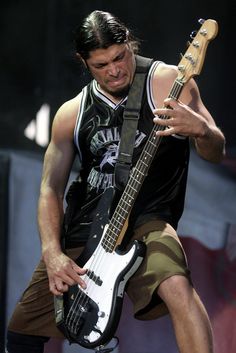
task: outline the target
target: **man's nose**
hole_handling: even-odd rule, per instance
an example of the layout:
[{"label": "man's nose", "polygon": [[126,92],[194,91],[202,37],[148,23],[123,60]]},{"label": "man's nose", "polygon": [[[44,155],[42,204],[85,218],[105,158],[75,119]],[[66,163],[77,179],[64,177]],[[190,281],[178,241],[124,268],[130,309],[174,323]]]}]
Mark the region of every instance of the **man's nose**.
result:
[{"label": "man's nose", "polygon": [[119,69],[117,65],[113,63],[111,63],[108,68],[108,71],[111,76],[117,77],[119,73]]}]

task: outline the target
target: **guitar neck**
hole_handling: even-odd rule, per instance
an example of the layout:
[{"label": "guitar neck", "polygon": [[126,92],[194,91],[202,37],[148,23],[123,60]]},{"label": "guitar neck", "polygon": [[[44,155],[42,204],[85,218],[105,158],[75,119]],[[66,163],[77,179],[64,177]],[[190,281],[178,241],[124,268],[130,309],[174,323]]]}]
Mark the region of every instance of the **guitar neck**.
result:
[{"label": "guitar neck", "polygon": [[[111,252],[113,251],[116,245],[117,240],[121,232],[133,206],[147,173],[161,141],[161,137],[156,135],[156,132],[165,128],[159,125],[154,125],[154,126],[145,145],[139,158],[134,168],[133,168],[127,184],[118,203],[108,226],[105,237],[103,238],[102,245],[106,251]],[[168,98],[178,99],[181,92],[184,84],[180,81],[176,79],[173,85],[169,94]],[[163,119],[167,119],[167,116],[158,116]]]}]

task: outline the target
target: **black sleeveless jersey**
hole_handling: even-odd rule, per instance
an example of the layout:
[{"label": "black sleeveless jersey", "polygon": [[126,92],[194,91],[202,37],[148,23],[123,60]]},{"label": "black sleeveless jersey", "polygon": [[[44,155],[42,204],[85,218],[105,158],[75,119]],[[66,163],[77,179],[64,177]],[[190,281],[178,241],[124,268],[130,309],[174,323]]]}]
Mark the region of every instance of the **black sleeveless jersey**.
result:
[{"label": "black sleeveless jersey", "polygon": [[[115,105],[99,88],[98,83],[94,80],[82,90],[82,100],[74,132],[74,140],[87,186],[87,197],[86,202],[88,202],[104,191],[108,187],[114,185],[114,168],[118,156],[118,152],[124,108],[127,100],[127,96]],[[176,229],[180,217],[183,211],[189,155],[189,143],[188,138],[177,136],[170,136],[163,138],[139,193],[129,219],[129,223],[134,227],[152,219],[162,219],[169,223]],[[151,89],[153,73],[159,62],[154,62],[151,67],[147,76],[145,93],[143,97],[141,112],[136,135],[133,158],[133,166],[137,162],[144,145],[153,127],[153,115],[152,111],[155,107]]]}]

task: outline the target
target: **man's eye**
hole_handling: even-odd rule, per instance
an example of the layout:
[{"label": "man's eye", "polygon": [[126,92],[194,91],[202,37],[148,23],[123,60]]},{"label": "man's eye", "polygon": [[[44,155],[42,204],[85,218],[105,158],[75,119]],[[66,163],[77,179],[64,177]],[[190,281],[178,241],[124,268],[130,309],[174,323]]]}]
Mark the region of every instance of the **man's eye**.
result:
[{"label": "man's eye", "polygon": [[105,67],[105,64],[98,64],[100,65],[96,65],[95,68],[99,69]]},{"label": "man's eye", "polygon": [[124,54],[123,53],[119,55],[116,59],[118,61],[123,59],[124,58]]}]

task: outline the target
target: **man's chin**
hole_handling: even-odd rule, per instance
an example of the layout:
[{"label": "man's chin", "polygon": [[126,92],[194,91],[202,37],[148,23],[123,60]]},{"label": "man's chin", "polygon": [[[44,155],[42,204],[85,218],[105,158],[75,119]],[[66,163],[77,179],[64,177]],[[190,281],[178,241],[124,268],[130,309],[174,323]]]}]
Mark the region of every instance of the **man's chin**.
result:
[{"label": "man's chin", "polygon": [[127,86],[119,88],[113,89],[115,90],[110,90],[110,92],[109,93],[116,98],[122,98],[127,96],[130,88],[130,85],[127,85]]}]

